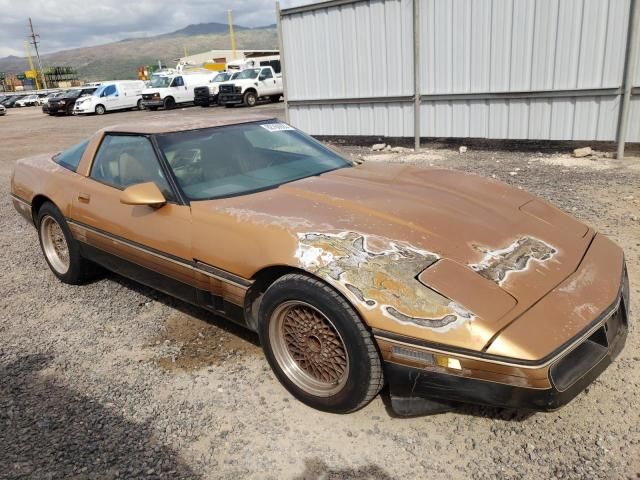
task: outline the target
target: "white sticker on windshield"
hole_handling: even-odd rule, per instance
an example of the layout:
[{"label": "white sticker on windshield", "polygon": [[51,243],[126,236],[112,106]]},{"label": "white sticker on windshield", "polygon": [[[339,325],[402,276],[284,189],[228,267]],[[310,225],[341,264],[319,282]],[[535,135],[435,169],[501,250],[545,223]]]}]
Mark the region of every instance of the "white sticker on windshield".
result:
[{"label": "white sticker on windshield", "polygon": [[265,129],[271,132],[285,131],[290,130],[294,130],[294,128],[286,124],[282,123],[269,123],[267,124],[261,124],[260,126]]}]

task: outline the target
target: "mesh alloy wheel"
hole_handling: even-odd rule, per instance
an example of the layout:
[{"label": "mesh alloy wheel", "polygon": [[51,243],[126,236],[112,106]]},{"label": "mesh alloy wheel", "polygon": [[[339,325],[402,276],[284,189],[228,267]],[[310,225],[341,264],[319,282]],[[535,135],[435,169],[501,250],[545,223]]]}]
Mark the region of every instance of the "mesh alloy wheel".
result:
[{"label": "mesh alloy wheel", "polygon": [[316,308],[304,302],[295,300],[282,303],[273,312],[269,327],[273,353],[281,369],[294,384],[308,394],[320,397],[327,397],[335,394],[343,388],[349,375],[349,357],[342,338],[329,318]]},{"label": "mesh alloy wheel", "polygon": [[70,258],[69,247],[61,227],[58,223],[52,216],[47,215],[41,220],[40,227],[40,233],[44,252],[50,264],[55,271],[62,275],[68,271],[70,266]]}]

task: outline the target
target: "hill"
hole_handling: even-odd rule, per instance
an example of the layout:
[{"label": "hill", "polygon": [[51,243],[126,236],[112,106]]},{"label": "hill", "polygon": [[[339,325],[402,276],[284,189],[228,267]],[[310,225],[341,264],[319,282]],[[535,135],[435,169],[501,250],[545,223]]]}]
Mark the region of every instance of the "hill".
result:
[{"label": "hill", "polygon": [[[156,64],[160,60],[164,65],[175,66],[177,59],[183,56],[185,48],[192,54],[214,49],[230,49],[226,24],[209,23],[207,24],[191,25],[171,33],[142,38],[133,38],[102,45],[72,49],[41,55],[43,66],[71,66],[77,69],[81,79],[88,81],[111,79],[135,79],[138,66]],[[260,28],[248,28],[234,25],[237,49],[277,49],[277,30],[271,26]],[[0,72],[20,72],[28,69],[28,60],[23,57],[10,56],[0,59]]]},{"label": "hill", "polygon": [[[174,36],[193,36],[213,34],[224,34],[228,33],[228,24],[212,22],[212,23],[191,24],[184,28],[167,34],[161,35],[161,37]],[[234,25],[234,32],[238,32],[244,30],[249,30],[249,28],[239,25]]]}]

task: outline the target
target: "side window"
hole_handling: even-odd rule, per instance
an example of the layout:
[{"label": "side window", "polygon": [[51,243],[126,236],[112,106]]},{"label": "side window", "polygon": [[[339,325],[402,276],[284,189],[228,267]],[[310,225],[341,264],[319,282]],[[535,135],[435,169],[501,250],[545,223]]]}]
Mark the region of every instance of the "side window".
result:
[{"label": "side window", "polygon": [[88,139],[84,141],[75,145],[64,151],[54,156],[53,160],[60,165],[75,172],[77,168],[88,143]]},{"label": "side window", "polygon": [[110,85],[106,87],[104,91],[104,95],[108,97],[109,96],[114,96],[116,93],[116,89],[115,85]]},{"label": "side window", "polygon": [[154,181],[169,202],[175,200],[173,193],[163,173],[151,143],[147,137],[135,135],[107,135],[103,140],[94,159],[90,176],[96,180],[119,189],[123,189],[131,185]]},{"label": "side window", "polygon": [[280,60],[272,60],[270,63],[272,67],[276,74],[282,73],[281,72],[281,64]]},{"label": "side window", "polygon": [[184,86],[184,82],[182,77],[175,77],[175,78],[172,85],[173,86],[175,87]]},{"label": "side window", "polygon": [[260,75],[261,79],[268,79],[273,78],[273,75],[270,69],[263,69]]}]

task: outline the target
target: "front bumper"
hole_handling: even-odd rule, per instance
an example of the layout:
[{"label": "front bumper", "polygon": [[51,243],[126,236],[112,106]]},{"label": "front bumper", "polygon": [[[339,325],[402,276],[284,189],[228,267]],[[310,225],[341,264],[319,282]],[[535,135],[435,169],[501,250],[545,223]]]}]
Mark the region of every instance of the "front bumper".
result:
[{"label": "front bumper", "polygon": [[194,99],[194,104],[200,106],[205,106],[216,105],[218,100],[218,95],[216,94],[217,95],[201,96],[195,96]]},{"label": "front bumper", "polygon": [[[384,368],[393,407],[396,413],[408,415],[442,412],[448,404],[469,403],[498,407],[517,408],[539,411],[551,411],[566,405],[587,387],[609,366],[622,350],[626,342],[629,320],[629,290],[628,277],[625,270],[617,300],[597,318],[572,347],[559,353],[543,365],[520,366],[520,373],[526,371],[534,378],[515,377],[512,371],[502,376],[494,372],[484,378],[477,373],[491,366],[492,359],[487,359],[485,365],[477,370],[462,368],[449,368],[446,362],[436,362],[432,365],[418,366],[418,360],[432,354],[432,358],[455,358],[455,354],[441,356],[443,351],[431,350],[438,353],[428,353],[426,349],[418,350],[412,349],[410,345],[394,339],[376,337],[385,358]],[[540,378],[540,372],[544,372],[545,378]],[[394,347],[398,355],[394,360]]]},{"label": "front bumper", "polygon": [[85,114],[94,113],[94,109],[88,106],[79,106],[76,104],[73,109],[73,113],[76,114]]},{"label": "front bumper", "polygon": [[163,100],[159,99],[160,100],[156,100],[148,99],[150,100],[144,99],[142,100],[142,104],[145,108],[154,107],[161,107],[165,106]]},{"label": "front bumper", "polygon": [[[69,106],[69,105],[64,104],[66,105],[49,105],[45,113],[47,113],[51,115],[59,113],[66,114],[67,114]],[[44,107],[43,110],[44,112]]]},{"label": "front bumper", "polygon": [[220,105],[235,104],[243,104],[244,100],[243,95],[239,93],[220,93],[218,97]]}]

